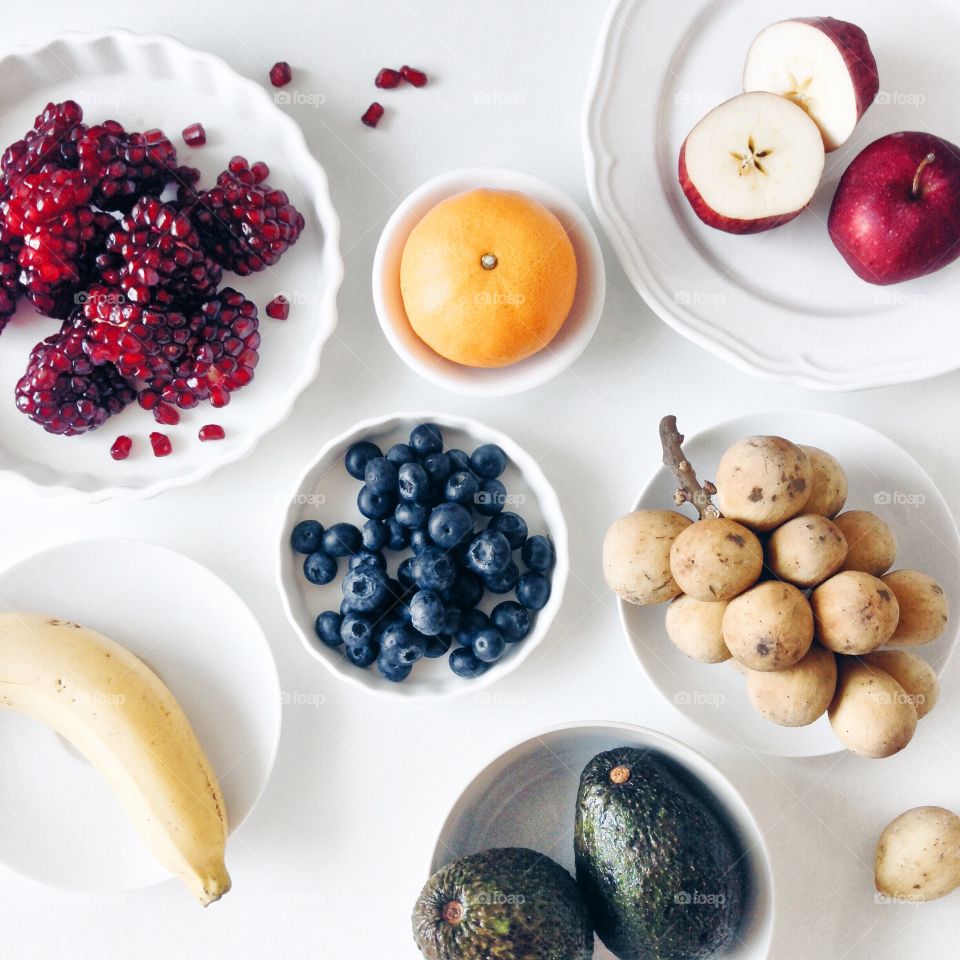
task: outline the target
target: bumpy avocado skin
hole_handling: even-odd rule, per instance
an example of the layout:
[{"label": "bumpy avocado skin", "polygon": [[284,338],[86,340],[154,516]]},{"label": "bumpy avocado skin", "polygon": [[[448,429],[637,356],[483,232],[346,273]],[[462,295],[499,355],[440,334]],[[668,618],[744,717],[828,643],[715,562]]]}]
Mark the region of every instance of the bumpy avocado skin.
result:
[{"label": "bumpy avocado skin", "polygon": [[[576,884],[568,872],[548,857],[525,848],[499,848],[468,856],[441,868],[425,885],[412,912],[413,937],[423,956],[431,960],[591,960],[595,937]],[[453,924],[444,919],[444,909],[453,900],[462,905],[462,919]]]},{"label": "bumpy avocado skin", "polygon": [[[574,841],[577,880],[599,938],[621,960],[704,960],[729,947],[741,922],[745,899],[745,879],[740,849],[709,806],[677,778],[672,762],[648,751],[625,747],[598,754],[583,771],[578,792]],[[616,767],[630,771],[627,781],[616,784],[609,775]]]}]

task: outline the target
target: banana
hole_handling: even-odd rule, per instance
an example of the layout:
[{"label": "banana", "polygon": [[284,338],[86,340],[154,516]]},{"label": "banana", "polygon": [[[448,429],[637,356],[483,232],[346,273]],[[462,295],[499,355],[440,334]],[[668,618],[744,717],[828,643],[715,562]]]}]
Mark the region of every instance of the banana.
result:
[{"label": "banana", "polygon": [[228,829],[225,805],[218,782],[185,714],[163,682],[131,652],[110,639],[74,623],[32,613],[0,612],[0,708],[11,709],[48,725],[75,746],[106,779],[150,851],[205,906],[219,899],[232,885],[223,860]]}]

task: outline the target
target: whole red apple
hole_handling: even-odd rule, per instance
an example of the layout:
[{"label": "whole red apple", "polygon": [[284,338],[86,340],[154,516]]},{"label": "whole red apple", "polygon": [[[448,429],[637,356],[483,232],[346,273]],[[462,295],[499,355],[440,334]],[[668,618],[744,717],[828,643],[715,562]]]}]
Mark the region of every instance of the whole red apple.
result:
[{"label": "whole red apple", "polygon": [[851,163],[840,180],[829,214],[828,229],[834,244],[855,273],[869,283],[887,285],[930,274],[946,266],[960,256],[960,148],[941,138],[924,132],[900,132],[885,136],[867,146]]}]

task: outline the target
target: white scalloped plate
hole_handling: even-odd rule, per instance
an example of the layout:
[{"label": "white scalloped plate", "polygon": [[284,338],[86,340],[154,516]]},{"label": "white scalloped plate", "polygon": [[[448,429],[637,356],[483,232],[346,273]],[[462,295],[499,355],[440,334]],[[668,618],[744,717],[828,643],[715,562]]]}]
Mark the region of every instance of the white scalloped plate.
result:
[{"label": "white scalloped plate", "polygon": [[679,189],[676,172],[678,151],[685,135],[707,110],[740,92],[743,61],[753,37],[768,23],[798,15],[790,0],[759,2],[704,0],[615,0],[603,26],[582,118],[587,180],[593,204],[630,280],[652,310],[669,325],[694,342],[747,372],[817,389],[854,390],[922,379],[960,368],[960,330],[955,317],[960,267],[948,268],[929,277],[890,287],[875,287],[856,278],[833,247],[824,226],[837,182],[849,162],[868,142],[895,130],[923,129],[960,142],[954,92],[960,82],[960,65],[953,55],[952,40],[960,29],[957,6],[949,0],[931,0],[922,4],[878,5],[867,0],[837,0],[828,14],[857,23],[866,30],[880,67],[881,93],[846,145],[828,156],[823,182],[810,208],[787,226],[755,236],[735,237],[708,228],[696,218]]},{"label": "white scalloped plate", "polygon": [[[70,439],[49,435],[15,409],[12,393],[34,343],[58,329],[58,322],[38,315],[25,301],[0,339],[0,472],[22,477],[46,493],[74,492],[93,502],[114,497],[143,498],[202,479],[221,466],[249,455],[261,437],[287,417],[298,394],[315,378],[322,346],[336,325],[336,298],[343,271],[339,248],[339,222],[330,200],[326,175],[308,149],[299,126],[279,109],[265,86],[239,76],[218,57],[190,48],[171,38],[113,31],[102,34],[69,33],[42,45],[21,49],[0,58],[0,145],[20,138],[47,102],[73,98],[82,104],[88,123],[113,117],[134,131],[161,126],[176,145],[181,162],[198,167],[209,185],[234,153],[270,164],[270,183],[286,191],[307,220],[303,235],[277,266],[245,279],[225,272],[223,284],[234,286],[259,304],[263,342],[255,380],[220,411],[205,404],[184,414],[180,425],[161,428],[135,404],[92,433]],[[155,428],[169,433],[175,452],[162,460],[152,456],[147,436]],[[270,320],[262,308],[280,291],[293,302],[287,322]],[[135,438],[134,453],[120,464],[109,458],[109,446],[120,432]],[[195,149],[183,144],[180,131],[192,121],[204,122],[209,142]],[[222,423],[228,436],[221,442],[201,444],[196,436],[200,425]]]}]

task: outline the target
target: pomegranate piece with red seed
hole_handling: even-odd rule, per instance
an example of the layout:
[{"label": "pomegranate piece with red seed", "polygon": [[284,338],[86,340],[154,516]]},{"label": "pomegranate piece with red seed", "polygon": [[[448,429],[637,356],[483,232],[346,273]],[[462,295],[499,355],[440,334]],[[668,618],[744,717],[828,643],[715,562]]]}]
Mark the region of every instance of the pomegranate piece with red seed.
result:
[{"label": "pomegranate piece with red seed", "polygon": [[304,227],[304,218],[290,201],[286,193],[270,186],[265,179],[270,173],[265,163],[248,164],[245,158],[237,156],[230,161],[229,168],[219,175],[215,186],[205,191],[181,190],[182,208],[196,224],[204,249],[221,266],[240,275],[246,275],[276,264],[285,251],[296,242]]},{"label": "pomegranate piece with red seed", "polygon": [[182,132],[182,136],[185,143],[190,146],[203,146],[206,142],[206,133],[202,123],[196,122],[185,127]]},{"label": "pomegranate piece with red seed", "polygon": [[151,446],[155,457],[160,458],[169,455],[172,451],[172,444],[168,436],[159,432],[151,432],[149,435]]},{"label": "pomegranate piece with red seed", "polygon": [[361,118],[362,123],[370,127],[376,127],[384,114],[384,108],[379,102],[373,102],[367,109]]},{"label": "pomegranate piece with red seed", "polygon": [[215,424],[209,424],[201,427],[198,435],[201,442],[221,440],[225,438],[225,432],[222,426]]},{"label": "pomegranate piece with red seed", "polygon": [[165,402],[158,402],[153,408],[153,414],[156,421],[161,424],[166,425],[177,425],[180,421],[180,415],[176,408]]},{"label": "pomegranate piece with red seed", "polygon": [[274,87],[281,87],[289,83],[292,78],[292,71],[290,66],[287,62],[281,61],[274,64],[271,68],[269,72],[270,81]]},{"label": "pomegranate piece with red seed", "polygon": [[83,349],[88,323],[80,310],[72,316],[64,322],[59,332],[47,338],[32,349],[25,373],[16,384],[15,395],[17,408],[50,433],[73,436],[98,427],[134,400],[136,388],[111,364],[94,365]]},{"label": "pomegranate piece with red seed", "polygon": [[428,79],[426,74],[420,70],[404,64],[400,69],[400,73],[404,80],[416,87],[422,87],[426,85]]},{"label": "pomegranate piece with red seed", "polygon": [[65,168],[75,168],[77,164],[77,143],[88,128],[82,123],[83,112],[79,104],[72,100],[61,103],[48,103],[42,113],[36,117],[33,128],[20,140],[9,145],[3,153],[0,165],[6,186],[13,186],[25,175],[39,172],[47,165]]},{"label": "pomegranate piece with red seed", "polygon": [[119,461],[127,459],[131,451],[133,443],[132,439],[128,436],[124,435],[119,435],[116,439],[110,449],[110,454],[113,459]]},{"label": "pomegranate piece with red seed", "polygon": [[4,329],[10,317],[15,313],[20,292],[20,288],[18,280],[19,272],[19,257],[22,245],[21,240],[13,236],[0,225],[0,333]]},{"label": "pomegranate piece with red seed", "polygon": [[265,309],[268,316],[273,319],[280,320],[286,320],[289,315],[289,301],[282,295],[278,295],[268,303]]},{"label": "pomegranate piece with red seed", "polygon": [[400,72],[392,68],[383,68],[377,74],[375,80],[375,84],[378,88],[385,89],[392,89],[397,87],[400,83],[402,78]]}]

